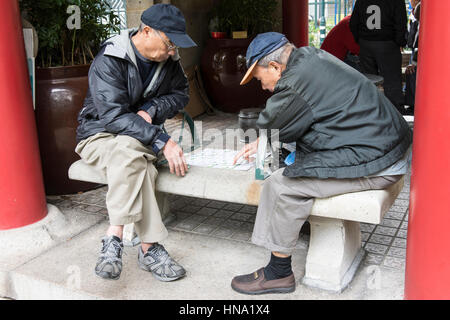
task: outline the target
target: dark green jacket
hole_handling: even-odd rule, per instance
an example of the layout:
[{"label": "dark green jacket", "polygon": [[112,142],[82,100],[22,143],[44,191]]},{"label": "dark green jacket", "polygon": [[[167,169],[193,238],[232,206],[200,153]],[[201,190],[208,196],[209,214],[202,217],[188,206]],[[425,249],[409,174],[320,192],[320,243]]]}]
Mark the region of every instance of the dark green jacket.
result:
[{"label": "dark green jacket", "polygon": [[373,174],[392,165],[404,155],[412,141],[412,131],[402,116],[382,93],[365,76],[326,52],[312,47],[304,47],[293,50],[289,58],[286,69],[275,87],[274,94],[266,103],[266,108],[261,112],[257,124],[260,129],[279,129],[279,141],[287,143],[296,141],[297,149],[295,163],[285,168],[283,175],[290,177],[347,178],[361,177]]}]

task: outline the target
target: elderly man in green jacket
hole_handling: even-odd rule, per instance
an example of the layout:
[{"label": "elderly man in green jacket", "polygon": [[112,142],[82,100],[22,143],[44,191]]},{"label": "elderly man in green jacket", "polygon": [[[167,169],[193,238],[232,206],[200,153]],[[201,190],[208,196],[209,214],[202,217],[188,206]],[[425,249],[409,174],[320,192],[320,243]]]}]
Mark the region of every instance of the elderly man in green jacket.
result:
[{"label": "elderly man in green jacket", "polygon": [[[309,215],[315,198],[322,198],[344,193],[373,189],[384,189],[398,181],[407,172],[412,134],[408,125],[393,105],[365,76],[326,52],[312,47],[295,48],[281,33],[269,32],[257,36],[249,46],[246,56],[248,70],[241,83],[245,84],[254,78],[260,81],[263,88],[274,93],[259,116],[257,126],[263,129],[277,129],[280,141],[286,143],[296,142],[295,162],[285,168],[275,171],[265,183],[262,191],[251,242],[269,249],[272,253],[269,264],[252,273],[235,277],[231,282],[232,289],[245,294],[285,293],[295,291],[295,280],[291,265],[291,256],[297,241],[301,227]],[[257,150],[258,140],[247,145],[236,155],[235,162],[241,157],[247,158]]]}]

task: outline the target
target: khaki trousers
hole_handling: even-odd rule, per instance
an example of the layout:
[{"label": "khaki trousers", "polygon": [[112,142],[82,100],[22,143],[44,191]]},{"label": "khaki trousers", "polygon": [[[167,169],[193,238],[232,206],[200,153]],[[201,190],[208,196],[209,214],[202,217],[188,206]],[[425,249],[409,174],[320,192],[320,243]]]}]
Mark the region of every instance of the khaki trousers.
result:
[{"label": "khaki trousers", "polygon": [[261,195],[252,236],[252,242],[273,251],[291,255],[294,249],[298,239],[301,227],[309,216],[314,202],[314,198],[323,198],[345,193],[376,189],[384,189],[401,179],[402,175],[389,176],[367,177],[351,179],[323,179],[299,177],[300,178],[290,178],[282,175],[284,169],[280,169],[276,171],[265,181]]},{"label": "khaki trousers", "polygon": [[156,159],[155,153],[136,139],[125,135],[116,135],[108,133],[99,133],[79,142],[75,150],[85,162],[101,170],[106,174],[108,185],[108,191],[106,197],[106,204],[111,225],[122,225],[134,223],[136,232],[142,242],[152,243],[160,241],[167,237],[168,233],[163,223],[155,195],[155,181],[158,173],[153,163]]}]

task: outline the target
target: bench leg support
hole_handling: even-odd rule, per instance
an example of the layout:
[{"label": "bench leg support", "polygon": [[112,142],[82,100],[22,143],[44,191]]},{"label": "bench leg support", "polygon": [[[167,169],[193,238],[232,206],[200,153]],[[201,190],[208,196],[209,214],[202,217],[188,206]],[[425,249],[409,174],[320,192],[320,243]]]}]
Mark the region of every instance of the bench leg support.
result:
[{"label": "bench leg support", "polygon": [[[173,218],[170,212],[170,206],[168,196],[168,194],[157,192],[155,194],[159,209],[160,209],[162,219],[164,223],[168,223]],[[129,224],[124,226],[123,237],[123,242],[124,246],[134,246],[139,245],[140,241],[135,231],[134,224]]]},{"label": "bench leg support", "polygon": [[311,227],[310,243],[306,261],[305,275],[302,280],[302,284],[312,287],[337,292],[344,290],[353,278],[360,263],[364,255],[364,251],[361,247],[361,239],[360,226],[359,222],[310,216],[309,220]]}]

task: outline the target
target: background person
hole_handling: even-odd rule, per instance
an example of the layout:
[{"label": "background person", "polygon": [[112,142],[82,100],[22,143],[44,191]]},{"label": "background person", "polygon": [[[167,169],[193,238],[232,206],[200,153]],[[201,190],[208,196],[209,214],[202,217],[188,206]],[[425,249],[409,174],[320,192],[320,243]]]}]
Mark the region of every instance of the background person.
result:
[{"label": "background person", "polygon": [[405,113],[405,100],[402,89],[402,61],[401,48],[406,45],[405,35],[407,30],[407,26],[406,5],[404,0],[357,0],[352,13],[350,23],[350,28],[355,40],[360,46],[360,63],[363,73],[381,75],[384,79],[383,85],[385,94],[392,103],[401,113]]},{"label": "background person", "polygon": [[359,71],[361,71],[359,63],[359,57],[358,57],[360,49],[353,36],[350,29],[350,21],[351,15],[344,18],[335,26],[329,31],[320,48],[321,49],[326,51],[343,61],[350,65]]}]

